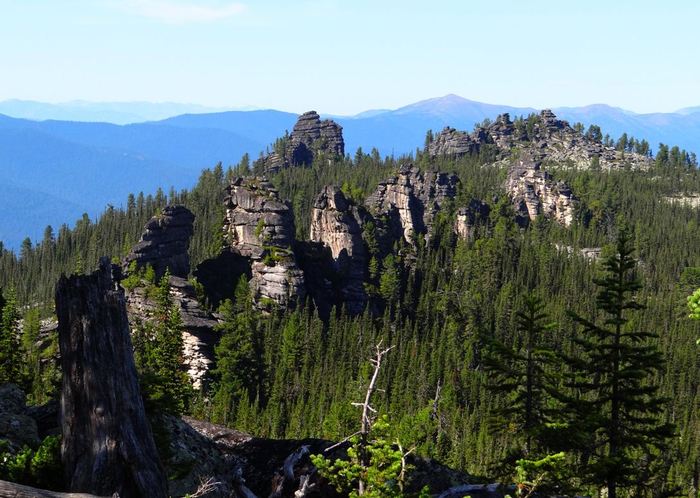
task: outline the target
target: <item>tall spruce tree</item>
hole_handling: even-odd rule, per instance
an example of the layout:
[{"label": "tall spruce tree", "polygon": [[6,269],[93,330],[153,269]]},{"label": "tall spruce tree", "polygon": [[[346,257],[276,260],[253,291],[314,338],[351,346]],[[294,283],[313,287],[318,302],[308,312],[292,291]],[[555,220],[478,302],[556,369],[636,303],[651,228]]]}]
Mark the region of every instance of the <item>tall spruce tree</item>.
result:
[{"label": "tall spruce tree", "polygon": [[547,424],[552,418],[550,398],[552,387],[552,364],[556,358],[555,353],[546,346],[545,334],[554,327],[546,312],[541,299],[531,294],[525,297],[523,309],[516,314],[516,327],[519,335],[516,346],[508,346],[495,339],[488,340],[484,363],[490,378],[488,386],[491,392],[506,394],[507,398],[505,404],[497,408],[491,413],[490,428],[497,433],[510,433],[515,436],[516,444],[504,463],[509,467],[517,458],[530,456],[534,451],[540,452],[544,450]]},{"label": "tall spruce tree", "polygon": [[223,423],[229,423],[240,401],[255,401],[262,379],[259,339],[255,314],[253,309],[252,298],[246,277],[241,276],[237,285],[235,295],[235,303],[230,300],[224,301],[218,310],[224,320],[215,329],[221,333],[221,339],[215,349],[217,361],[217,366],[214,373],[218,378],[214,399],[216,420]]},{"label": "tall spruce tree", "polygon": [[154,289],[156,307],[151,320],[143,324],[141,329],[137,331],[135,339],[136,359],[141,375],[141,381],[150,409],[160,413],[168,413],[178,415],[184,412],[192,392],[188,376],[183,368],[183,352],[182,321],[178,304],[172,302],[170,294],[169,274],[167,271]]},{"label": "tall spruce tree", "polygon": [[580,356],[567,358],[574,368],[574,379],[569,386],[582,395],[570,401],[579,417],[578,427],[584,427],[591,431],[593,448],[590,454],[582,460],[584,476],[591,484],[607,489],[608,498],[617,498],[623,489],[642,484],[651,478],[648,469],[641,468],[647,459],[640,457],[665,448],[673,429],[659,417],[667,400],[660,396],[654,376],[663,368],[663,357],[652,342],[656,335],[650,332],[637,330],[630,320],[630,314],[645,308],[633,297],[642,287],[634,275],[636,262],[627,232],[622,228],[618,235],[615,253],[604,261],[605,276],[594,281],[599,289],[596,299],[597,309],[604,315],[599,320],[589,319],[570,311],[570,315],[582,328],[582,334],[573,339],[579,347]]}]

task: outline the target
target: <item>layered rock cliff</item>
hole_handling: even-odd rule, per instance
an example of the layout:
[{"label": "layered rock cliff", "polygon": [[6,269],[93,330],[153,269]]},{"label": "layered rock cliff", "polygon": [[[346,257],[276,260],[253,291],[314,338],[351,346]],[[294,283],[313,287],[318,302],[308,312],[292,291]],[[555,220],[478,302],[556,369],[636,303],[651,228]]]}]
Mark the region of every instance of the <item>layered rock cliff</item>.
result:
[{"label": "layered rock cliff", "polygon": [[316,199],[312,210],[310,232],[311,240],[322,244],[329,249],[335,272],[341,281],[341,298],[350,313],[358,313],[363,310],[367,300],[364,284],[367,262],[367,252],[363,239],[357,208],[353,208],[339,188],[331,186],[326,186]]},{"label": "layered rock cliff", "polygon": [[186,277],[190,269],[188,251],[190,239],[193,233],[193,225],[194,217],[193,213],[183,206],[177,205],[173,206],[166,206],[159,215],[154,216],[145,226],[140,240],[131,250],[125,259],[125,267],[129,266],[131,262],[135,262],[138,269],[148,265],[152,266],[158,279],[169,269],[171,275]]},{"label": "layered rock cliff", "polygon": [[321,120],[319,115],[314,111],[309,111],[300,116],[291,133],[281,144],[280,150],[276,150],[265,158],[265,169],[270,172],[274,172],[286,167],[308,165],[321,154],[331,159],[343,158],[344,154],[344,142],[341,126],[331,120]]},{"label": "layered rock cliff", "polygon": [[[127,273],[130,261],[136,261],[137,268],[142,268],[147,264],[152,266],[156,273],[156,278],[161,278],[167,268],[170,272],[169,284],[171,298],[178,307],[182,318],[184,349],[184,364],[195,387],[199,388],[205,381],[208,372],[214,361],[214,348],[218,335],[213,329],[218,322],[212,314],[203,308],[202,304],[198,301],[194,287],[186,278],[190,270],[187,250],[193,230],[194,215],[182,206],[166,206],[160,214],[155,216],[146,223],[141,240],[131,251],[123,263]],[[153,320],[156,304],[149,295],[147,282],[142,281],[126,291],[125,295],[130,326],[134,329],[145,323]]]},{"label": "layered rock cliff", "polygon": [[283,306],[292,305],[305,296],[304,277],[297,264],[293,249],[295,229],[293,214],[290,204],[282,201],[272,184],[261,178],[242,178],[238,177],[229,185],[224,202],[226,209],[224,224],[225,239],[230,249],[236,253],[249,258],[251,262],[251,276],[250,285],[256,303],[263,308],[272,302]]},{"label": "layered rock cliff", "polygon": [[481,200],[472,199],[467,206],[459,208],[456,213],[454,227],[454,232],[460,239],[467,240],[473,239],[476,226],[487,223],[490,212],[490,206]]},{"label": "layered rock cliff", "polygon": [[427,146],[426,150],[430,156],[460,156],[479,152],[485,145],[493,146],[503,159],[508,158],[514,150],[528,153],[540,161],[553,162],[562,167],[572,167],[583,169],[598,167],[605,170],[629,167],[633,169],[647,169],[653,163],[649,157],[634,153],[624,153],[602,143],[571,127],[567,121],[557,119],[551,110],[544,110],[539,114],[523,119],[512,121],[507,113],[498,116],[496,120],[487,126],[478,126],[471,134],[447,127],[435,136]]},{"label": "layered rock cliff", "polygon": [[549,173],[543,170],[541,162],[534,160],[531,156],[525,155],[511,166],[505,186],[506,190],[512,201],[519,218],[519,222],[524,225],[541,215],[551,218],[565,226],[569,226],[574,219],[577,200],[568,186],[563,182],[554,180]]},{"label": "layered rock cliff", "polygon": [[402,238],[410,244],[414,244],[414,236],[418,234],[425,234],[428,238],[436,214],[444,205],[447,201],[455,197],[458,179],[455,175],[434,171],[423,172],[412,165],[405,165],[399,171],[399,175],[379,183],[374,193],[367,199],[365,203],[369,211],[376,219],[382,223],[392,238],[398,239]]}]

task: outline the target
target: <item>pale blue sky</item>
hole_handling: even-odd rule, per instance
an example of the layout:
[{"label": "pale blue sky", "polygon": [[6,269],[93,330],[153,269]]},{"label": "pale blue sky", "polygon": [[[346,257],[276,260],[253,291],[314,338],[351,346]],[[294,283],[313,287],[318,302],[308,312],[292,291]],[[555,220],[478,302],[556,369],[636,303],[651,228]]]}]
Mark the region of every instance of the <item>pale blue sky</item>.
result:
[{"label": "pale blue sky", "polygon": [[575,106],[602,102],[640,112],[667,111],[700,104],[700,53],[696,34],[700,20],[700,1],[589,0],[585,1],[503,0],[496,1],[324,0],[279,1],[181,0],[0,0],[0,100],[16,98],[57,102],[77,99],[99,101],[171,101],[230,107],[250,105],[298,112],[313,108],[321,112],[349,114],[372,108],[394,108],[422,99],[454,93],[470,99],[492,103],[539,107]]}]

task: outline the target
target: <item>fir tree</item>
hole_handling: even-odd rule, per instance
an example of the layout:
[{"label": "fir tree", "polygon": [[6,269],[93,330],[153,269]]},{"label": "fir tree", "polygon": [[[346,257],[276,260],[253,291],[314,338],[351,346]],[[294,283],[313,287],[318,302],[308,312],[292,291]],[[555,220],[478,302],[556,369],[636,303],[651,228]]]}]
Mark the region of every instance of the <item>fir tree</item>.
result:
[{"label": "fir tree", "polygon": [[213,374],[218,377],[218,381],[215,396],[216,415],[217,420],[226,423],[230,421],[229,415],[236,412],[239,401],[254,402],[262,377],[261,368],[262,360],[259,356],[258,336],[251,296],[246,278],[242,276],[237,284],[235,305],[231,300],[224,301],[218,310],[224,320],[215,329],[221,333],[220,341],[216,348],[217,367]]},{"label": "fir tree", "polygon": [[590,320],[572,312],[570,317],[582,327],[583,335],[574,339],[580,347],[581,357],[568,359],[575,369],[576,379],[570,386],[584,395],[576,401],[576,411],[581,417],[580,426],[590,429],[594,438],[594,449],[584,464],[585,475],[592,484],[607,488],[608,498],[617,498],[621,490],[639,484],[650,477],[637,465],[642,455],[665,448],[673,428],[659,421],[659,416],[667,400],[659,395],[654,377],[663,367],[663,357],[652,342],[656,335],[636,329],[631,322],[630,313],[643,310],[644,306],[635,300],[634,295],[642,286],[634,276],[636,262],[632,255],[629,238],[625,230],[619,230],[615,253],[604,261],[605,277],[594,280],[599,289],[596,301],[598,310],[605,316],[602,320]]},{"label": "fir tree", "polygon": [[142,384],[148,403],[153,410],[160,413],[181,414],[185,410],[191,391],[189,379],[183,368],[183,353],[182,322],[178,305],[173,303],[170,295],[169,274],[167,271],[155,289],[156,308],[151,321],[144,323],[135,338],[136,358],[142,377]]},{"label": "fir tree", "polygon": [[554,327],[549,318],[540,299],[531,294],[526,296],[523,308],[516,315],[516,325],[519,335],[519,344],[512,348],[492,338],[487,343],[488,348],[484,360],[485,367],[490,375],[489,389],[496,393],[505,393],[507,397],[505,404],[494,410],[491,417],[492,430],[513,435],[518,442],[505,463],[509,466],[522,456],[529,457],[533,451],[542,451],[546,445],[547,425],[552,418],[550,395],[553,388],[552,365],[556,357],[554,352],[545,346],[545,334]]}]

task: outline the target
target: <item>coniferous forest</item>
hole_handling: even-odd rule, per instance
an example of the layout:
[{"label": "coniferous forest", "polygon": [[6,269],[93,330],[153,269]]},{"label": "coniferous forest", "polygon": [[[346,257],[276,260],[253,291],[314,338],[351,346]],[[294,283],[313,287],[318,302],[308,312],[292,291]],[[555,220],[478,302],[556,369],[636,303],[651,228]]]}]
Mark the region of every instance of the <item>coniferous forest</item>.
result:
[{"label": "coniferous forest", "polygon": [[[167,284],[143,273],[123,285],[146,285],[157,303],[160,323],[132,340],[148,412],[187,415],[265,438],[321,438],[338,442],[358,431],[359,410],[353,403],[364,400],[378,343],[390,348],[383,357],[372,401],[385,438],[483,482],[515,483],[550,494],[596,496],[604,488],[608,497],[697,497],[700,483],[700,321],[689,316],[688,298],[700,285],[700,209],[672,199],[700,192],[700,175],[694,160],[686,152],[660,145],[648,169],[580,169],[554,162],[545,165],[555,180],[565,182],[579,199],[570,227],[541,216],[523,229],[503,188],[509,167],[486,148],[458,158],[432,157],[424,149],[404,157],[383,157],[375,150],[331,160],[320,156],[307,166],[283,168],[266,175],[282,197],[292,203],[297,239],[307,239],[314,200],[325,185],[339,186],[351,204],[359,204],[402,165],[410,162],[421,170],[454,173],[459,179],[456,196],[436,215],[429,238],[419,234],[414,246],[399,240],[387,255],[378,250],[370,228],[362,233],[370,259],[365,289],[371,304],[359,315],[340,307],[321,313],[309,297],[294,308],[262,310],[254,305],[245,278],[231,285],[237,290],[220,303],[202,297],[203,305],[218,313],[216,366],[201,389],[192,388],[180,368],[179,318],[168,297]],[[234,177],[264,174],[264,161],[243,157],[239,164],[205,169],[192,190],[131,194],[122,206],[109,206],[96,221],[86,215],[73,226],[47,227],[42,241],[25,240],[18,253],[0,248],[2,327],[0,335],[0,383],[17,382],[36,406],[55,398],[60,389],[55,337],[41,325],[53,317],[54,288],[61,274],[92,272],[103,255],[119,262],[138,241],[146,222],[168,205],[183,204],[196,216],[189,250],[191,269],[217,255],[223,245],[224,191]],[[469,238],[459,238],[453,230],[457,208],[481,199],[490,207]],[[649,144],[626,138],[612,146],[650,156]],[[599,257],[588,257],[583,248],[601,248]],[[0,478],[8,478],[8,469],[0,464]],[[332,475],[334,466],[317,462]]]}]

